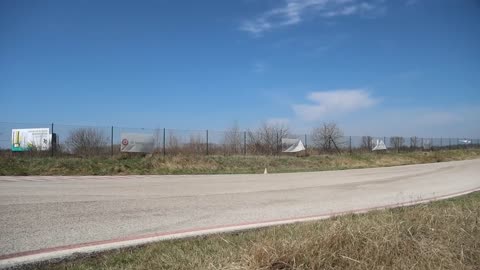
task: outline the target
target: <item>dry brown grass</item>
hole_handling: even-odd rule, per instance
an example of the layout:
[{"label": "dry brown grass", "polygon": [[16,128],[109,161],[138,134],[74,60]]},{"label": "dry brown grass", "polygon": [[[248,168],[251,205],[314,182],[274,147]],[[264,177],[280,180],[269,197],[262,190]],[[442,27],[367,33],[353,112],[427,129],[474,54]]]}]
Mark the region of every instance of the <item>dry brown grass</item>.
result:
[{"label": "dry brown grass", "polygon": [[212,155],[208,156],[200,155],[177,155],[164,157],[160,154],[155,154],[144,157],[137,155],[117,155],[112,158],[93,157],[89,158],[55,157],[56,158],[31,156],[17,157],[0,157],[0,175],[116,175],[139,174],[200,174],[263,173],[265,167],[272,173],[335,170],[361,168],[378,167],[457,160],[480,158],[480,149],[471,149],[469,150],[448,150],[428,152],[380,153],[363,152],[350,154],[339,154],[299,157],[285,155],[281,156],[234,156]]},{"label": "dry brown grass", "polygon": [[480,191],[466,196],[417,206],[377,211],[365,214],[344,216],[321,221],[279,226],[236,233],[220,234],[209,236],[160,242],[137,248],[131,248],[103,253],[87,258],[82,258],[54,264],[38,265],[30,268],[39,269],[266,269],[430,269],[480,269]]}]

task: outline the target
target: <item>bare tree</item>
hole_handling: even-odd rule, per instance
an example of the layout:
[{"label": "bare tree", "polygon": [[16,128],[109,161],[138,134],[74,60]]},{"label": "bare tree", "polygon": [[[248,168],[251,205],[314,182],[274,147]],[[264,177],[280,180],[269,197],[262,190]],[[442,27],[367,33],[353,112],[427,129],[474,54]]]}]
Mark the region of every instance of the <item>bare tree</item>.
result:
[{"label": "bare tree", "polygon": [[281,142],[281,138],[288,137],[289,131],[288,126],[281,124],[270,124],[264,123],[254,131],[248,131],[249,147],[249,152],[254,153],[266,154],[270,154],[278,153],[281,149],[280,150]]},{"label": "bare tree", "polygon": [[369,136],[363,136],[362,139],[362,147],[363,149],[372,150],[373,148],[373,137]]},{"label": "bare tree", "polygon": [[331,152],[335,150],[339,151],[339,147],[343,144],[342,140],[343,136],[343,133],[337,125],[337,124],[332,122],[330,123],[324,123],[319,127],[315,128],[312,133],[312,141],[315,146],[319,149],[319,151]]},{"label": "bare tree", "polygon": [[103,153],[106,149],[107,143],[108,138],[99,130],[94,128],[79,128],[71,131],[69,135],[66,140],[66,145],[70,152],[77,155],[86,156],[90,156],[99,154]]},{"label": "bare tree", "polygon": [[163,132],[160,128],[156,128],[153,133],[154,141],[154,152],[160,152],[162,149],[163,136]]},{"label": "bare tree", "polygon": [[168,153],[173,154],[178,154],[180,149],[179,148],[179,140],[172,130],[168,131],[168,138],[166,142],[168,150]]},{"label": "bare tree", "polygon": [[231,128],[225,132],[224,143],[226,150],[227,153],[232,154],[238,154],[242,152],[242,132],[241,132],[237,122],[235,122]]},{"label": "bare tree", "polygon": [[391,137],[390,139],[390,143],[396,150],[398,152],[400,148],[404,145],[404,141],[405,141],[403,137],[402,137],[394,136],[396,137]]},{"label": "bare tree", "polygon": [[415,137],[411,137],[410,140],[410,148],[413,149],[417,149],[420,145],[420,139],[418,137],[414,136]]},{"label": "bare tree", "polygon": [[187,153],[196,154],[206,153],[206,141],[205,137],[199,134],[191,134],[189,143],[184,146],[184,150],[185,149]]}]

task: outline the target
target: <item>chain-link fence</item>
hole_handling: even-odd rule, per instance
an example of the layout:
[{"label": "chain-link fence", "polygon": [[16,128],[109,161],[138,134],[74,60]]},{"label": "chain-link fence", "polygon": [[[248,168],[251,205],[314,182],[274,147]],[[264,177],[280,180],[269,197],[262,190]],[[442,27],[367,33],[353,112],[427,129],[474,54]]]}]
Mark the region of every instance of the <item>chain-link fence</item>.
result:
[{"label": "chain-link fence", "polygon": [[[383,143],[388,151],[395,152],[456,149],[480,148],[480,139],[466,138],[429,138],[392,136],[394,137],[370,136],[338,136],[334,138],[321,136],[317,134],[294,134],[285,129],[264,129],[245,130],[233,129],[226,131],[204,130],[185,130],[158,128],[150,129],[140,128],[68,125],[47,123],[10,123],[0,122],[0,151],[3,156],[28,155],[49,156],[79,156],[83,157],[94,156],[112,156],[121,154],[122,134],[126,133],[135,134],[142,134],[153,138],[153,153],[161,155],[280,155],[285,148],[281,140],[285,138],[301,140],[306,149],[301,154],[347,153],[371,151],[378,143]],[[40,128],[47,129],[52,136],[53,147],[46,149],[23,151],[16,152],[12,150],[15,135],[13,130],[29,129]]]}]

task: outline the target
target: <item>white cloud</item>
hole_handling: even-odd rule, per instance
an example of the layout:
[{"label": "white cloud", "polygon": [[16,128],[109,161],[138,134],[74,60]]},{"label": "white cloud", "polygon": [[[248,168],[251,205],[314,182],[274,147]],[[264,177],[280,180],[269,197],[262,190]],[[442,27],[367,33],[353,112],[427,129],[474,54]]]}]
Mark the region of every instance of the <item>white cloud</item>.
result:
[{"label": "white cloud", "polygon": [[371,3],[361,2],[357,0],[285,0],[283,6],[275,8],[265,12],[257,17],[243,22],[240,27],[240,30],[249,32],[255,35],[261,35],[263,32],[271,30],[275,28],[298,24],[303,20],[305,16],[309,14],[329,18],[340,16],[351,16],[357,14],[363,14],[375,10],[381,1],[375,1]]},{"label": "white cloud", "polygon": [[342,8],[336,9],[323,13],[322,16],[327,17],[346,16],[351,15],[362,12],[366,12],[374,9],[375,8],[373,5],[366,3],[362,3],[358,4],[346,6]]},{"label": "white cloud", "polygon": [[310,93],[307,98],[314,104],[297,104],[293,105],[293,109],[296,115],[302,119],[308,121],[313,121],[318,120],[330,115],[351,112],[370,107],[376,104],[378,100],[371,97],[369,92],[363,89],[339,89],[341,90],[322,91]]}]

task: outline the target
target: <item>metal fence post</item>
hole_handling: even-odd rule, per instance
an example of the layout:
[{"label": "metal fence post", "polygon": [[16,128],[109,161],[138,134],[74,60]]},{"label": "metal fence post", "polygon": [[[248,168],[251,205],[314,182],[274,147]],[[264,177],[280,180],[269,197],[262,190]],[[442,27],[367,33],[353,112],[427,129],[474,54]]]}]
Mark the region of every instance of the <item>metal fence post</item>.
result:
[{"label": "metal fence post", "polygon": [[53,140],[54,132],[54,123],[52,123],[51,126],[51,134],[52,136],[50,144],[52,145],[50,145],[51,147],[51,157],[55,156],[54,155],[54,146],[55,148]]},{"label": "metal fence post", "polygon": [[209,138],[208,129],[206,131],[206,155],[210,154],[209,153],[209,145],[208,147],[209,142]]},{"label": "metal fence post", "polygon": [[279,148],[279,136],[277,131],[276,136],[276,153],[278,156]]},{"label": "metal fence post", "polygon": [[165,157],[166,153],[166,130],[167,129],[163,128],[163,150],[162,148],[163,152],[163,156]]},{"label": "metal fence post", "polygon": [[351,155],[352,153],[352,138],[353,137],[349,136],[349,151]]},{"label": "metal fence post", "polygon": [[246,131],[244,131],[244,154],[245,156],[247,152],[246,139]]},{"label": "metal fence post", "polygon": [[113,147],[113,140],[114,142],[113,137],[114,132],[114,128],[112,125],[111,130],[111,156],[113,157],[114,148]]},{"label": "metal fence post", "polygon": [[305,151],[307,154],[308,149],[307,151],[307,134],[305,134]]}]

